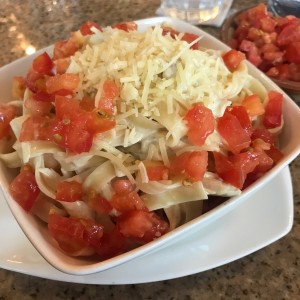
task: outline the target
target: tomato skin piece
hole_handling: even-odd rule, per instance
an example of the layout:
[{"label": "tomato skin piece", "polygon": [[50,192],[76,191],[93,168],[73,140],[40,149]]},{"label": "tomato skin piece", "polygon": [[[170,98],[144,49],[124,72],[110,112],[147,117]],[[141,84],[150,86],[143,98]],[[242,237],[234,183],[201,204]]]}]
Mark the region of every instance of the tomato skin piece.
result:
[{"label": "tomato skin piece", "polygon": [[[167,26],[163,26],[162,29],[163,29],[162,34],[162,35],[166,35],[169,34],[174,40],[180,33],[180,32],[171,27]],[[198,38],[199,38],[199,36],[192,33],[190,33],[184,32],[182,38],[180,38],[188,43],[194,42],[193,41]],[[199,43],[196,43],[189,48],[194,49],[196,50],[199,49]]]},{"label": "tomato skin piece", "polygon": [[99,256],[103,259],[108,259],[112,257],[114,257],[126,251],[126,238],[120,233],[119,229],[116,225],[115,228],[110,232],[104,232],[101,242],[96,248],[96,251]]},{"label": "tomato skin piece", "polygon": [[264,106],[263,105],[258,95],[254,94],[244,98],[241,104],[243,106],[244,106],[249,116],[252,117],[263,115],[265,112]]},{"label": "tomato skin piece", "polygon": [[275,140],[274,136],[270,133],[270,131],[264,128],[257,128],[255,129],[254,129],[251,135],[251,140],[253,141],[257,139],[260,139],[267,143],[274,146]]},{"label": "tomato skin piece", "polygon": [[105,115],[103,116],[101,112],[99,110],[95,110],[89,113],[89,118],[87,122],[87,130],[91,133],[93,134],[100,133],[107,131],[115,127],[116,122],[115,121],[115,120],[110,117]]},{"label": "tomato skin piece", "polygon": [[69,120],[75,115],[81,112],[79,102],[77,99],[60,96],[59,95],[55,97],[55,113],[58,120]]},{"label": "tomato skin piece", "polygon": [[94,27],[101,31],[102,31],[102,30],[101,26],[97,23],[93,21],[88,21],[86,22],[80,27],[80,31],[83,36],[87,36],[88,35],[94,34],[91,30],[92,27]]},{"label": "tomato skin piece", "polygon": [[279,47],[285,46],[293,42],[300,42],[300,23],[296,24],[292,23],[292,24],[285,26],[279,34],[277,38],[277,45],[281,46]]},{"label": "tomato skin piece", "polygon": [[52,94],[61,90],[66,90],[72,92],[79,86],[80,82],[80,80],[78,76],[74,74],[70,74],[64,73],[66,74],[60,74],[53,76],[49,77],[46,82],[46,86],[48,94]]},{"label": "tomato skin piece", "polygon": [[71,217],[64,217],[54,213],[50,212],[48,222],[48,229],[50,234],[58,243],[61,249],[67,253],[73,255],[82,250],[88,247],[96,247],[100,244],[103,233],[103,227],[90,220]]},{"label": "tomato skin piece", "polygon": [[73,120],[66,119],[62,121],[58,121],[53,128],[54,143],[55,142],[62,147],[66,148],[70,153],[76,153],[78,154],[84,152],[88,152],[91,148],[93,141],[93,134],[87,131],[86,127],[87,117],[84,115],[78,115],[76,119],[71,119]]},{"label": "tomato skin piece", "polygon": [[124,194],[128,194],[134,190],[134,186],[133,185],[130,181],[130,180],[123,178],[116,178],[118,179],[113,179],[111,183],[113,188],[116,193],[117,194],[121,195]]},{"label": "tomato skin piece", "polygon": [[233,49],[231,50],[230,50],[224,54],[222,56],[224,62],[227,67],[230,71],[230,72],[234,72],[245,58],[245,55],[241,52]]},{"label": "tomato skin piece", "polygon": [[285,57],[289,62],[297,64],[300,64],[300,41],[296,42],[293,42],[289,44],[287,48],[285,53]]},{"label": "tomato skin piece", "polygon": [[168,180],[169,174],[169,168],[162,163],[163,162],[155,161],[143,161],[144,165],[145,165],[149,181],[153,181]]},{"label": "tomato skin piece", "polygon": [[266,128],[275,128],[280,126],[282,121],[282,112],[283,96],[281,93],[274,91],[269,91],[268,94],[268,101],[265,108],[265,114],[263,119],[263,123]]},{"label": "tomato skin piece", "polygon": [[45,52],[37,56],[33,61],[32,66],[34,70],[35,71],[40,74],[51,74],[51,72],[54,66],[53,62],[49,55]]},{"label": "tomato skin piece", "polygon": [[284,155],[278,148],[273,145],[272,144],[269,150],[265,150],[265,153],[272,159],[274,164],[276,164],[282,159]]},{"label": "tomato skin piece", "polygon": [[138,27],[136,23],[134,22],[125,22],[123,23],[119,23],[112,26],[112,28],[117,29],[118,29],[129,32],[130,31],[136,31]]},{"label": "tomato skin piece", "polygon": [[110,202],[113,208],[114,208],[120,212],[122,212],[122,213],[134,210],[141,210],[146,211],[148,210],[145,204],[138,194],[134,191],[131,191],[133,192],[118,194],[116,193],[112,198]]},{"label": "tomato skin piece", "polygon": [[204,174],[207,169],[208,161],[208,151],[195,151],[193,152],[186,152],[178,156],[172,157],[170,164],[170,176],[183,176],[189,180],[194,182],[198,181],[202,181]]},{"label": "tomato skin piece", "polygon": [[187,122],[188,126],[188,134],[187,132],[188,139],[191,143],[198,146],[202,146],[205,142],[206,138],[214,131],[215,124],[215,120],[212,111],[208,108],[201,104],[196,104],[189,109],[184,118]]},{"label": "tomato skin piece", "polygon": [[[184,33],[182,37],[182,40],[185,41],[190,44],[191,43],[197,39],[199,38],[199,36],[195,34],[189,33]],[[189,48],[196,50],[199,49],[199,45],[200,44],[196,43],[194,44]]]},{"label": "tomato skin piece", "polygon": [[94,191],[90,191],[88,194],[87,200],[86,200],[89,207],[96,211],[97,213],[102,214],[108,215],[112,210],[113,208],[110,203],[110,202],[100,195],[99,195]]},{"label": "tomato skin piece", "polygon": [[106,80],[103,84],[103,93],[100,100],[99,99],[98,107],[100,110],[109,115],[113,115],[115,111],[115,106],[114,101],[117,96],[118,96],[120,91],[118,86],[114,81],[110,80]]},{"label": "tomato skin piece", "polygon": [[135,210],[126,212],[117,218],[117,225],[120,231],[125,237],[129,237],[141,239],[145,242],[149,242],[159,237],[168,231],[169,227],[167,223],[159,218],[154,212],[141,211]]},{"label": "tomato skin piece", "polygon": [[243,129],[249,134],[251,134],[253,129],[252,128],[252,124],[245,106],[241,105],[237,105],[237,106],[228,107],[226,108],[226,112],[228,112],[236,117],[238,120]]},{"label": "tomato skin piece", "polygon": [[28,118],[23,122],[20,134],[19,141],[22,142],[27,141],[42,140],[46,140],[51,141],[53,138],[53,134],[52,129],[54,124],[54,120],[48,117],[40,116],[31,116]]},{"label": "tomato skin piece", "polygon": [[225,111],[224,115],[218,119],[217,126],[217,128],[219,132],[223,139],[227,142],[228,148],[232,153],[237,154],[239,153],[250,145],[251,141],[249,133],[243,128],[238,119],[235,115],[232,114],[227,111]]},{"label": "tomato skin piece", "polygon": [[11,132],[10,127],[10,122],[16,115],[17,109],[15,106],[7,104],[1,103],[0,104],[0,139],[9,136],[10,132]]},{"label": "tomato skin piece", "polygon": [[256,66],[258,66],[262,63],[262,59],[259,53],[259,51],[255,43],[252,42],[244,39],[240,44],[239,46],[239,50],[246,52],[246,56],[249,61]]},{"label": "tomato skin piece", "polygon": [[239,189],[243,189],[244,184],[248,173],[252,172],[259,163],[257,158],[254,154],[250,152],[246,152],[234,155],[228,157],[218,152],[214,152],[215,166],[218,175],[226,182],[238,188]]},{"label": "tomato skin piece", "polygon": [[81,109],[82,109],[89,112],[93,111],[95,108],[95,104],[94,106],[95,100],[89,97],[85,96],[84,96],[79,103]]},{"label": "tomato skin piece", "polygon": [[24,167],[20,172],[13,180],[10,184],[9,189],[12,196],[15,201],[27,212],[29,212],[33,206],[37,199],[40,193],[40,191],[33,173],[29,168]]},{"label": "tomato skin piece", "polygon": [[57,184],[56,191],[56,200],[68,202],[74,202],[80,200],[81,200],[83,193],[82,184],[78,182],[74,181],[62,181]]},{"label": "tomato skin piece", "polygon": [[70,38],[70,39],[62,41],[59,41],[54,44],[53,57],[53,59],[54,61],[58,59],[70,57],[72,55],[78,50],[79,50],[79,45],[74,39]]}]

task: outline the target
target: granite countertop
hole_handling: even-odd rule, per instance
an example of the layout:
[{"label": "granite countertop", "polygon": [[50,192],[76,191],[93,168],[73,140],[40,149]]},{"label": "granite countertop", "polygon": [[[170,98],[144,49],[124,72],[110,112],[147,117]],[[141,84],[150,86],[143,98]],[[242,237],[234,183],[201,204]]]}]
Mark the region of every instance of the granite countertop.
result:
[{"label": "granite countertop", "polygon": [[[176,279],[153,283],[111,286],[107,285],[93,285],[68,283],[44,279],[0,269],[0,300],[13,299],[139,299],[274,299],[297,299],[300,294],[300,156],[290,166],[293,181],[295,210],[293,229],[284,237],[270,245],[248,256],[228,264],[205,272]],[[117,0],[113,1],[97,0],[90,1],[80,0],[0,0],[0,38],[1,42],[0,59],[0,67],[24,55],[33,48],[38,49],[48,45],[57,40],[67,37],[69,32],[76,29],[86,20],[96,20],[103,25],[108,25],[117,22],[154,16],[160,2],[159,0],[146,1],[142,0]],[[232,9],[239,9],[258,2],[249,0],[234,1]],[[212,27],[203,27],[203,29],[218,37],[220,30]]]}]

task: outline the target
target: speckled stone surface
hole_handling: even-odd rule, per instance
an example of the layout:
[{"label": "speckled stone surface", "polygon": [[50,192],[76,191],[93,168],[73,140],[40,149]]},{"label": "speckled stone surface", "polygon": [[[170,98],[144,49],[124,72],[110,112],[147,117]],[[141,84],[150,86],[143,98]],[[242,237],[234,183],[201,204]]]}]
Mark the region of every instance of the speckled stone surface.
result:
[{"label": "speckled stone surface", "polygon": [[[293,181],[295,210],[294,223],[291,232],[278,241],[246,257],[226,265],[201,273],[177,279],[154,283],[131,285],[107,286],[103,285],[95,286],[58,282],[16,273],[0,269],[0,300],[13,299],[51,299],[55,300],[66,299],[176,299],[184,300],[207,299],[299,299],[300,291],[300,158],[298,157],[290,166]],[[159,0],[146,1],[142,0],[116,0],[112,1],[102,0],[0,0],[0,67],[16,59],[25,55],[25,50],[30,45],[38,49],[67,36],[70,31],[75,29],[86,20],[96,20],[104,25],[112,24],[117,22],[154,16],[160,2]],[[233,4],[232,10],[242,8],[258,2],[249,0],[240,1],[236,0]],[[203,28],[218,37],[220,30],[210,27]]]}]

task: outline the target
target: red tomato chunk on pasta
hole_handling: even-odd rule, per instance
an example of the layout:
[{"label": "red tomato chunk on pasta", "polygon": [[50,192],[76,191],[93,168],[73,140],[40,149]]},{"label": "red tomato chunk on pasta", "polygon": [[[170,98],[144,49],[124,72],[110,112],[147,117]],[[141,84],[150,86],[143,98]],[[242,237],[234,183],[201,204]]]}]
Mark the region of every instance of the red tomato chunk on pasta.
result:
[{"label": "red tomato chunk on pasta", "polygon": [[79,200],[81,200],[83,192],[82,188],[82,184],[78,182],[74,181],[63,181],[57,184],[56,199],[60,201],[73,202]]},{"label": "red tomato chunk on pasta", "polygon": [[37,199],[40,193],[35,177],[32,171],[29,167],[24,167],[19,174],[13,180],[10,185],[10,192],[14,200],[27,212],[29,212],[33,206]]}]

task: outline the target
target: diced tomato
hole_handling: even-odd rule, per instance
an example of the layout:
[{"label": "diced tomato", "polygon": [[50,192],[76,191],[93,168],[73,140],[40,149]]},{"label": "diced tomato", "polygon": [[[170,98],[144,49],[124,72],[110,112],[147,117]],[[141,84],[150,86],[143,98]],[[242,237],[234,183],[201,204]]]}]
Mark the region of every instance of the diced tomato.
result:
[{"label": "diced tomato", "polygon": [[170,229],[167,223],[159,218],[154,212],[150,212],[138,210],[133,210],[125,213],[120,216],[117,220],[117,225],[120,231],[125,237],[129,237],[136,238],[149,242],[161,236],[166,233]]},{"label": "diced tomato", "polygon": [[104,114],[104,116],[101,110],[94,110],[88,114],[89,116],[89,118],[87,122],[87,130],[93,134],[100,133],[107,131],[113,128],[114,128],[116,123],[114,119]]},{"label": "diced tomato", "polygon": [[74,39],[70,38],[70,39],[63,41],[59,41],[54,44],[53,57],[54,62],[55,60],[68,57],[72,55],[78,50],[79,50],[79,45]]},{"label": "diced tomato", "polygon": [[86,115],[81,114],[76,117],[72,117],[72,120],[65,119],[65,120],[57,122],[53,129],[54,141],[59,145],[67,149],[72,153],[77,153],[88,152],[92,146],[93,138],[93,134],[88,131],[86,125],[88,119]]},{"label": "diced tomato", "polygon": [[99,30],[102,31],[102,30],[101,26],[97,23],[92,21],[88,21],[86,22],[80,27],[80,31],[83,36],[90,35],[94,33],[91,30],[92,27],[94,27]]},{"label": "diced tomato", "polygon": [[110,202],[100,195],[98,194],[94,191],[90,191],[88,194],[87,201],[88,206],[100,214],[104,214],[106,215],[110,213],[113,208],[110,203]]},{"label": "diced tomato", "polygon": [[28,118],[23,122],[20,134],[19,140],[20,142],[38,140],[49,140],[49,141],[53,139],[53,133],[52,129],[53,129],[54,120],[48,117],[40,116],[31,116]]},{"label": "diced tomato", "polygon": [[244,98],[241,104],[246,110],[249,116],[252,117],[263,115],[265,111],[264,106],[261,100],[258,95],[254,94]]},{"label": "diced tomato", "polygon": [[265,17],[261,19],[260,18],[261,28],[264,32],[272,33],[275,29],[277,23],[274,19],[269,16]]},{"label": "diced tomato", "polygon": [[248,34],[249,28],[249,24],[245,25],[239,24],[239,25],[235,31],[233,35],[237,41],[239,43],[240,43],[244,40],[246,40]]},{"label": "diced tomato", "polygon": [[50,94],[46,92],[42,91],[37,91],[37,92],[32,94],[32,98],[37,101],[46,102],[53,102],[55,100],[55,96],[54,94]]},{"label": "diced tomato", "polygon": [[254,27],[251,27],[248,29],[247,40],[253,41],[251,42],[254,42],[262,38],[262,36],[263,32],[259,29]]},{"label": "diced tomato", "polygon": [[12,87],[12,93],[13,97],[17,98],[18,99],[23,99],[25,90],[26,88],[25,82],[25,78],[20,76],[16,76],[13,78]]},{"label": "diced tomato", "polygon": [[[199,38],[199,36],[195,34],[189,33],[184,33],[182,37],[182,40],[185,41],[190,44],[191,43],[197,39]],[[197,50],[199,47],[198,43],[193,44],[190,48],[193,49]]]},{"label": "diced tomato", "polygon": [[264,151],[262,150],[256,151],[258,150],[254,149],[254,153],[255,153],[258,160],[258,164],[253,171],[261,176],[262,175],[272,168],[273,164],[273,161],[271,157],[267,155],[268,154]]},{"label": "diced tomato", "polygon": [[79,101],[77,99],[65,97],[63,96],[56,96],[55,99],[55,109],[56,117],[60,120],[69,120],[75,115],[79,114],[81,110],[80,107]]},{"label": "diced tomato", "polygon": [[238,105],[236,106],[228,107],[226,108],[226,112],[228,112],[236,117],[238,120],[243,129],[246,130],[247,133],[250,134],[252,133],[252,124],[247,111],[244,105]]},{"label": "diced tomato", "polygon": [[242,189],[248,173],[252,172],[259,163],[257,157],[250,152],[246,152],[234,155],[228,157],[218,152],[214,152],[215,166],[218,175],[226,182],[240,189]]},{"label": "diced tomato", "polygon": [[284,52],[280,51],[276,51],[278,52],[267,52],[263,54],[263,58],[264,60],[272,62],[274,64],[283,62],[283,58]]},{"label": "diced tomato", "polygon": [[51,94],[57,92],[61,90],[65,90],[73,92],[79,85],[80,84],[80,80],[78,76],[74,74],[57,74],[59,75],[52,76],[47,79],[46,84],[47,92]]},{"label": "diced tomato", "polygon": [[28,97],[25,102],[24,105],[28,113],[33,116],[43,116],[48,115],[53,107],[52,103],[47,101],[41,101],[35,100],[33,96],[29,97]]},{"label": "diced tomato", "polygon": [[135,191],[132,191],[128,193],[116,193],[112,198],[110,202],[110,203],[113,207],[114,208],[120,212],[124,213],[125,212],[135,210],[142,210],[146,211],[148,210],[142,199],[140,197]]},{"label": "diced tomato", "polygon": [[188,179],[192,181],[202,181],[204,174],[207,169],[208,161],[208,155],[207,151],[195,151],[193,152],[186,152],[178,156],[172,157],[170,164],[170,176],[183,176]]},{"label": "diced tomato", "polygon": [[48,223],[48,229],[51,236],[56,240],[59,245],[59,247],[67,253],[72,255],[88,247],[95,247],[100,244],[103,233],[103,227],[97,224],[91,220],[83,219],[72,217],[64,217],[60,215],[54,213],[50,213]]},{"label": "diced tomato", "polygon": [[129,32],[130,31],[136,31],[138,27],[136,23],[134,22],[125,22],[123,23],[119,23],[112,26],[112,28],[118,29]]},{"label": "diced tomato", "polygon": [[162,163],[163,162],[155,161],[143,161],[144,165],[145,165],[148,177],[148,178],[150,181],[154,181],[167,180],[169,176],[169,168]]},{"label": "diced tomato", "polygon": [[289,67],[290,80],[296,81],[300,81],[300,64],[290,63],[288,67]]},{"label": "diced tomato", "polygon": [[296,24],[292,24],[285,26],[279,34],[277,38],[277,45],[281,46],[279,47],[285,46],[293,42],[300,42],[300,23]]},{"label": "diced tomato", "polygon": [[298,42],[293,42],[289,44],[287,48],[285,53],[285,57],[289,62],[293,63],[300,64],[300,41]]},{"label": "diced tomato", "polygon": [[259,21],[264,18],[268,17],[268,14],[267,7],[265,4],[261,3],[256,6],[246,11],[247,16],[249,21],[250,19],[252,22]]},{"label": "diced tomato", "polygon": [[230,50],[224,54],[222,56],[224,62],[228,69],[232,72],[233,72],[237,69],[241,62],[245,59],[245,55],[241,52],[233,49],[231,50]]},{"label": "diced tomato", "polygon": [[35,71],[40,74],[51,74],[51,72],[53,68],[54,65],[52,60],[49,55],[45,52],[37,56],[33,61],[32,66],[34,70]]},{"label": "diced tomato", "polygon": [[173,38],[174,38],[180,34],[180,32],[169,26],[164,26],[166,25],[162,26],[162,35],[168,35],[168,34]]},{"label": "diced tomato", "polygon": [[114,102],[115,98],[119,95],[119,88],[115,82],[111,80],[106,80],[103,85],[103,92],[100,100],[98,106],[99,109],[109,115],[113,115],[115,111],[115,106]]},{"label": "diced tomato", "polygon": [[262,53],[271,52],[275,52],[280,51],[280,48],[276,46],[276,45],[272,43],[267,43],[269,44],[264,44],[260,49]]},{"label": "diced tomato", "polygon": [[74,202],[80,200],[81,200],[83,193],[82,184],[76,181],[62,181],[57,184],[56,191],[56,200],[68,202]]},{"label": "diced tomato", "polygon": [[92,98],[86,96],[81,99],[79,104],[82,109],[89,112],[94,110],[95,108],[95,100]]},{"label": "diced tomato", "polygon": [[[180,32],[171,27],[167,26],[163,26],[162,29],[163,29],[162,34],[162,35],[166,35],[169,34],[174,40],[180,33]],[[192,33],[184,33],[182,36],[181,40],[188,42],[186,43],[190,43],[199,38],[199,36]],[[199,44],[197,43],[192,46],[191,45],[191,49],[197,49],[199,48]]]},{"label": "diced tomato", "polygon": [[55,60],[54,63],[56,69],[56,73],[58,74],[62,74],[65,73],[68,68],[70,64],[70,58],[66,57],[68,58],[60,58]]},{"label": "diced tomato", "polygon": [[32,69],[30,69],[27,74],[25,80],[25,86],[31,91],[35,93],[39,90],[44,90],[45,82],[45,76],[42,74],[36,72]]},{"label": "diced tomato", "polygon": [[299,20],[296,16],[290,15],[285,16],[287,17],[282,17],[278,16],[276,19],[277,23],[277,28],[279,32],[282,31],[283,28],[289,25],[295,24],[299,24]]},{"label": "diced tomato", "polygon": [[282,159],[284,155],[283,154],[278,148],[273,145],[272,144],[269,150],[265,150],[266,154],[272,159],[274,164],[276,164]]},{"label": "diced tomato", "polygon": [[[290,78],[290,72],[289,65],[285,63],[286,64],[278,64],[274,67],[276,70],[276,71],[271,68],[266,74],[270,76],[274,75],[273,77],[277,78],[281,80],[289,80]],[[272,70],[271,72],[272,69],[274,73],[272,74]]]},{"label": "diced tomato", "polygon": [[124,178],[115,178],[111,183],[113,188],[116,193],[116,194],[120,195],[124,194],[126,195],[133,191],[134,189],[134,187],[132,183],[128,179]]},{"label": "diced tomato", "polygon": [[107,233],[105,232],[102,237],[101,241],[96,248],[96,251],[99,256],[103,259],[107,259],[113,257],[126,251],[126,238],[120,232],[118,227],[115,227],[112,231]]},{"label": "diced tomato", "polygon": [[237,154],[250,145],[251,141],[249,133],[244,129],[236,116],[227,111],[225,111],[224,115],[218,119],[217,128],[220,134],[227,143],[228,147],[229,150],[235,154]]},{"label": "diced tomato", "polygon": [[264,128],[256,128],[252,133],[251,137],[252,141],[257,140],[255,139],[260,139],[267,143],[271,145],[274,145],[275,141],[274,137],[270,131]]},{"label": "diced tomato", "polygon": [[201,146],[205,143],[206,138],[214,131],[215,121],[212,111],[208,108],[201,104],[196,104],[189,109],[184,118],[188,124],[188,135],[187,133],[188,138],[191,143],[196,145]]},{"label": "diced tomato", "polygon": [[38,186],[34,175],[30,168],[24,167],[20,172],[13,180],[10,184],[9,189],[11,194],[13,198],[26,212],[30,211],[37,199],[40,193],[39,187]]},{"label": "diced tomato", "polygon": [[263,123],[266,128],[274,128],[280,126],[282,121],[282,110],[283,96],[281,93],[274,91],[270,91],[268,94],[268,101],[265,108],[265,114],[263,119]]},{"label": "diced tomato", "polygon": [[294,16],[279,17],[267,12],[267,6],[264,4],[261,4],[249,9],[238,15],[237,20],[237,27],[234,31],[233,38],[235,42],[234,49],[239,49],[245,53],[248,60],[269,76],[281,80],[290,80],[300,82],[300,71],[295,66],[299,65],[300,50],[298,46],[300,42],[300,19]]},{"label": "diced tomato", "polygon": [[10,133],[10,122],[16,115],[17,109],[15,106],[8,104],[0,103],[0,139],[9,135]]}]

